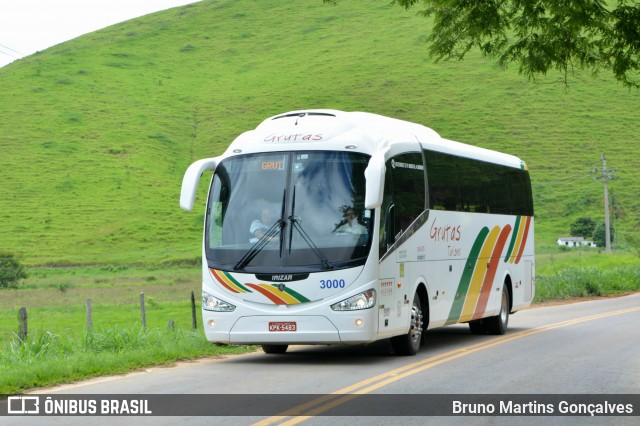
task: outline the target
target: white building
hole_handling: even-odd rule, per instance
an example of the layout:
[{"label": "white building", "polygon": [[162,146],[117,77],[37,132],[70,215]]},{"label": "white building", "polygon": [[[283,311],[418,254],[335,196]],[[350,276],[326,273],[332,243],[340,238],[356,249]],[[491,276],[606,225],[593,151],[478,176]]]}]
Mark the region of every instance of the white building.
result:
[{"label": "white building", "polygon": [[597,247],[597,245],[592,241],[585,240],[583,237],[560,237],[557,241],[558,245],[568,247],[579,247],[583,246],[590,247]]}]

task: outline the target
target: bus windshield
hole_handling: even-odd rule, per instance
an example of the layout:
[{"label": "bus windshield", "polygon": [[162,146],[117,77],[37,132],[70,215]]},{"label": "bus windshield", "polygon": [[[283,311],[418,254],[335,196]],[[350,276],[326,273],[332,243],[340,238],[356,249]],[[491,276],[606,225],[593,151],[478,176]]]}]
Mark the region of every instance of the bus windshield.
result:
[{"label": "bus windshield", "polygon": [[309,272],[357,266],[365,263],[371,244],[373,211],[364,209],[365,183],[364,171],[370,158],[360,153],[317,151],[275,152],[243,155],[227,158],[217,166],[211,185],[206,219],[205,250],[209,266],[216,269],[242,271],[253,273]]}]

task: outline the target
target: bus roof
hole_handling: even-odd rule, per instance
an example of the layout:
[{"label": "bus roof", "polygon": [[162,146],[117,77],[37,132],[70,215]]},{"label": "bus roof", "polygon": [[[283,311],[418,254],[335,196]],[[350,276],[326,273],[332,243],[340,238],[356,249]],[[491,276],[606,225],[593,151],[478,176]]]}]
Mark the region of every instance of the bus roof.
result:
[{"label": "bus roof", "polygon": [[296,150],[350,150],[371,155],[380,151],[394,151],[394,146],[420,142],[422,148],[459,156],[520,168],[524,167],[524,163],[515,156],[442,138],[437,132],[423,125],[366,112],[349,112],[325,109],[293,111],[273,116],[266,119],[253,130],[244,133],[237,137],[229,147],[224,156],[244,153]]}]

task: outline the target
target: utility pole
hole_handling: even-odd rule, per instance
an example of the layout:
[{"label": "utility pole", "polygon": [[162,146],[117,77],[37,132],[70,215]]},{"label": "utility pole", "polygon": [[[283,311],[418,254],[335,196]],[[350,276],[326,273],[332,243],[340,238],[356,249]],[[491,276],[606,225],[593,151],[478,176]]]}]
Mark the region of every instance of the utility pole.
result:
[{"label": "utility pole", "polygon": [[601,171],[601,176],[597,176],[593,179],[602,179],[604,186],[604,196],[605,218],[605,251],[607,254],[611,253],[610,217],[609,201],[608,188],[608,181],[612,179],[612,175],[617,169],[607,169],[606,164],[606,157],[604,153],[601,158],[602,164],[602,170],[594,169],[594,173],[599,174]]}]

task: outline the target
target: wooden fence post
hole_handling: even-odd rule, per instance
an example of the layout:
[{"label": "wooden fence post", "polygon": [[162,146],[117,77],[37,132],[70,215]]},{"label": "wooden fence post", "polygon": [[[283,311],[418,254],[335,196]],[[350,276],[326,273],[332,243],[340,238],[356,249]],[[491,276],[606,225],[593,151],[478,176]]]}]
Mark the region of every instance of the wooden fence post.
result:
[{"label": "wooden fence post", "polygon": [[144,292],[140,292],[140,301],[141,317],[142,325],[143,329],[146,329],[146,312],[145,307]]},{"label": "wooden fence post", "polygon": [[194,292],[192,290],[191,294],[191,298],[192,318],[192,327],[194,330],[197,329],[196,311],[195,298]]},{"label": "wooden fence post", "polygon": [[93,328],[92,315],[92,299],[87,299],[86,304],[86,326],[89,333],[91,333]]},{"label": "wooden fence post", "polygon": [[175,329],[175,325],[174,320],[169,320],[168,323],[167,328],[168,326],[168,331],[173,332]]},{"label": "wooden fence post", "polygon": [[19,309],[19,337],[22,342],[26,337],[27,337],[28,333],[27,312],[26,307],[23,307]]}]

